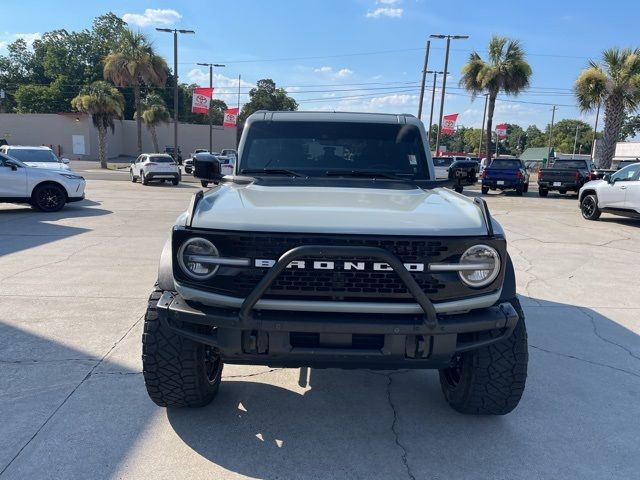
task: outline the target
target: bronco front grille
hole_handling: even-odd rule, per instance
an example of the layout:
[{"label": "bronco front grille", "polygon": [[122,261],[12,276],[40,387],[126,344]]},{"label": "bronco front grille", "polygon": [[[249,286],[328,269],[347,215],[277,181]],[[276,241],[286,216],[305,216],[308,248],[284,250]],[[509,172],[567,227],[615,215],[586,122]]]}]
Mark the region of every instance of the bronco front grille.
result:
[{"label": "bronco front grille", "polygon": [[[238,257],[251,259],[251,267],[225,267],[204,284],[186,279],[178,269],[173,271],[181,281],[216,293],[237,297],[247,297],[269,269],[254,266],[256,259],[278,260],[284,253],[296,247],[308,245],[377,247],[390,251],[404,263],[425,263],[456,262],[465,250],[480,241],[493,244],[500,251],[504,251],[504,239],[491,240],[468,237],[404,237],[394,236],[298,234],[176,231],[174,238],[174,248],[183,241],[180,237],[198,235],[206,236],[215,244],[222,256]],[[369,266],[376,260],[369,258],[332,258],[336,268],[332,270],[322,270],[290,268],[283,271],[264,294],[264,299],[282,299],[366,301],[392,301],[405,302],[412,301],[413,297],[394,271],[375,271]],[[479,294],[497,289],[495,284],[479,291],[465,287],[454,272],[429,273],[425,270],[410,272],[418,284],[431,300],[441,300]],[[366,262],[366,270],[345,270],[341,265],[345,262]],[[304,258],[309,265],[315,260],[328,260],[325,258]],[[495,244],[502,241],[502,246]]]}]

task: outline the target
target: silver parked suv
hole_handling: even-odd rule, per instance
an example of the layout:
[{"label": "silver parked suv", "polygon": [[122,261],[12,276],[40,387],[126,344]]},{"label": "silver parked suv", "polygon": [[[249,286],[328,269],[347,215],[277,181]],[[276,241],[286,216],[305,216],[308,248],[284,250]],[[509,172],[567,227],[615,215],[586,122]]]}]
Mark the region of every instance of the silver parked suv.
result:
[{"label": "silver parked suv", "polygon": [[130,180],[135,183],[139,180],[144,186],[150,182],[155,181],[165,182],[170,180],[174,185],[178,185],[181,179],[180,169],[171,156],[167,154],[142,154],[136,160],[131,163],[130,172]]},{"label": "silver parked suv", "polygon": [[160,406],[201,406],[209,403],[218,391],[224,363],[294,367],[396,369],[438,369],[444,398],[456,411],[473,414],[505,414],[516,408],[525,387],[528,359],[525,320],[515,291],[515,278],[503,231],[481,198],[469,199],[442,187],[450,181],[436,181],[423,123],[411,115],[260,111],[246,120],[234,175],[223,176],[220,162],[215,156],[195,157],[194,177],[218,184],[195,195],[187,211],[178,218],[162,253],[157,284],[149,300],[143,336],[143,371],[149,397]]}]

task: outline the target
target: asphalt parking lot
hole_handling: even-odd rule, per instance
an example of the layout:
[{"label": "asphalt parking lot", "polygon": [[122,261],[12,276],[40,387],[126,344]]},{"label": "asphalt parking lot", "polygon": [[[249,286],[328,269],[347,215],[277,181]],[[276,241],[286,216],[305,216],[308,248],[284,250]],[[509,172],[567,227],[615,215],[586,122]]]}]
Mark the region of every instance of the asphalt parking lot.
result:
[{"label": "asphalt parking lot", "polygon": [[88,174],[87,199],[50,215],[22,206],[0,204],[0,479],[65,478],[203,478],[426,479],[637,478],[640,467],[638,436],[640,412],[640,222],[604,215],[599,223],[582,220],[574,197],[501,194],[488,195],[491,211],[505,227],[517,273],[518,289],[527,317],[530,346],[529,378],[523,400],[512,414],[499,418],[462,416],[449,409],[441,395],[436,371],[387,372],[283,369],[225,366],[220,394],[212,404],[199,410],[166,410],[157,407],[147,398],[140,369],[142,320],[148,294],[155,280],[157,261],[170,227],[196,190],[196,184],[140,186],[120,177],[94,179]]}]

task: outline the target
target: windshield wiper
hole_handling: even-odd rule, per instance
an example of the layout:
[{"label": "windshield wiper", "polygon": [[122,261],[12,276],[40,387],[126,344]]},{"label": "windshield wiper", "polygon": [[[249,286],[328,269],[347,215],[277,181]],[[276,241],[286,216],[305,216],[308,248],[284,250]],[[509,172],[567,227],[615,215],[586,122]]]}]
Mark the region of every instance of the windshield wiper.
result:
[{"label": "windshield wiper", "polygon": [[378,177],[388,179],[406,181],[410,179],[400,177],[389,173],[382,172],[376,171],[354,170],[331,170],[326,172],[326,176],[342,176],[363,177],[367,177],[374,178]]},{"label": "windshield wiper", "polygon": [[239,172],[242,174],[283,174],[295,177],[304,177],[305,175],[299,173],[291,170],[286,169],[266,168],[261,169],[243,169]]}]

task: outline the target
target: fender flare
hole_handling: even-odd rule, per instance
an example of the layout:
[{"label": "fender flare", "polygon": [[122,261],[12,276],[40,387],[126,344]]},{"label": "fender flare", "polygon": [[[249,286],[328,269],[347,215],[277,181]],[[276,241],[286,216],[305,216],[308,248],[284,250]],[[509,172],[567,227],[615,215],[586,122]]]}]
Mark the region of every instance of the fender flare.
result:
[{"label": "fender flare", "polygon": [[175,291],[175,286],[173,274],[172,253],[172,246],[171,235],[165,243],[161,254],[158,271],[158,288],[167,291]]},{"label": "fender flare", "polygon": [[516,297],[516,284],[515,273],[514,269],[513,264],[509,255],[507,253],[507,259],[503,284],[500,298],[498,303],[508,301]]}]

